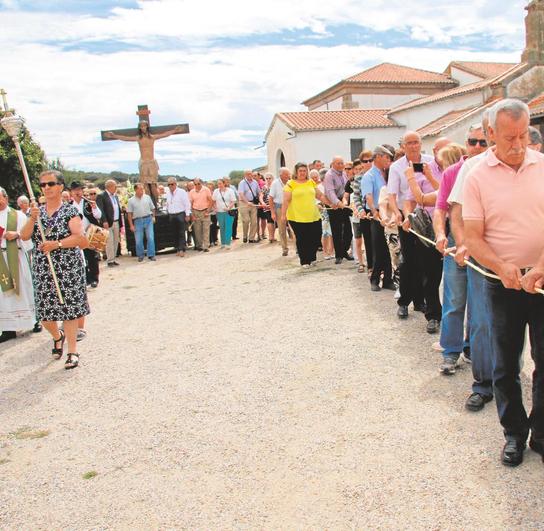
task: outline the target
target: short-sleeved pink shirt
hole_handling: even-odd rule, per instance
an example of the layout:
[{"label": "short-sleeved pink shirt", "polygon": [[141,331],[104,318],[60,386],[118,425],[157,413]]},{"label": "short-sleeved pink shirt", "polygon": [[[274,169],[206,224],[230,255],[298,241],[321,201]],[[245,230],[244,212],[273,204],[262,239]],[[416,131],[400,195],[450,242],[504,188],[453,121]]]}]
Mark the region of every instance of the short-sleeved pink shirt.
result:
[{"label": "short-sleeved pink shirt", "polygon": [[534,267],[544,250],[544,155],[535,151],[527,149],[525,160],[517,172],[499,160],[493,150],[489,150],[487,157],[471,170],[467,177],[463,192],[463,220],[484,220],[484,239],[499,258],[520,268]]}]

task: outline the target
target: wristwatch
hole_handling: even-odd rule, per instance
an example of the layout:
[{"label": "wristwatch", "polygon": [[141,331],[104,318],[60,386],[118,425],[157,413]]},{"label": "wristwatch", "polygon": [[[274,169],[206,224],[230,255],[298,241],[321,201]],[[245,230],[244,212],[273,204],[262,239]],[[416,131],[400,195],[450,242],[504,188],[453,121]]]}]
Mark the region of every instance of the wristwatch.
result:
[{"label": "wristwatch", "polygon": [[58,249],[62,249],[63,247],[62,243],[59,239],[57,242],[58,246]]}]

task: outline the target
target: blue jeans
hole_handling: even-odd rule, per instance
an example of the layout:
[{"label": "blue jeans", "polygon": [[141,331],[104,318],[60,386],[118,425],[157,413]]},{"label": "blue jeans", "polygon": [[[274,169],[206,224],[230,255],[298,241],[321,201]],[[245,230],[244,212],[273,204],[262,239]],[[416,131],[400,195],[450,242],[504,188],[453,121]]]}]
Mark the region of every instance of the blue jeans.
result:
[{"label": "blue jeans", "polygon": [[147,241],[147,254],[149,258],[155,256],[154,230],[153,226],[152,215],[140,218],[134,219],[135,233],[135,239],[136,253],[139,259],[144,257],[144,231]]},{"label": "blue jeans", "polygon": [[[496,403],[500,421],[507,439],[514,439],[524,444],[531,429],[533,439],[544,443],[544,296],[505,288],[499,280],[485,279],[485,295],[489,306],[493,347],[493,379]],[[531,353],[535,366],[532,378],[532,410],[528,418],[523,402],[520,375],[520,365],[527,325],[528,326],[531,345]]]},{"label": "blue jeans", "polygon": [[472,391],[485,396],[493,396],[493,369],[492,365],[493,351],[491,324],[491,317],[486,296],[486,280],[484,276],[471,268],[467,268],[468,288],[468,303],[471,355],[473,378]]},{"label": "blue jeans", "polygon": [[[448,358],[456,361],[465,347],[468,347],[469,343],[465,337],[464,328],[465,312],[467,300],[467,268],[458,266],[453,257],[448,254],[444,259],[442,322],[440,344],[444,350],[443,353],[444,359]],[[455,246],[454,238],[450,235],[448,239],[448,247]]]},{"label": "blue jeans", "polygon": [[217,212],[217,217],[219,225],[220,233],[221,245],[230,245],[232,238],[232,229],[234,217],[228,214],[228,212]]}]

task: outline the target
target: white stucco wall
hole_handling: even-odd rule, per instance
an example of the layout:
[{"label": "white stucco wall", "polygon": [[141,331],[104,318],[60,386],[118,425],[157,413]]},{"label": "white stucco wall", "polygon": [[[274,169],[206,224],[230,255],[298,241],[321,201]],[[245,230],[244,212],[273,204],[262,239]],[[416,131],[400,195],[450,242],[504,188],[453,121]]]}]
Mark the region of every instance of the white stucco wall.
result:
[{"label": "white stucco wall", "polygon": [[[352,94],[352,101],[358,103],[358,109],[389,109],[419,98],[425,96],[424,94],[415,93],[413,94]],[[342,96],[330,102],[315,109],[320,111],[327,110],[342,110]]]},{"label": "white stucco wall", "polygon": [[452,111],[465,109],[484,104],[484,98],[482,92],[475,92],[447,99],[430,104],[420,106],[403,111],[397,112],[391,115],[395,121],[404,125],[407,130],[416,130],[429,123]]},{"label": "white stucco wall", "polygon": [[451,72],[451,77],[459,82],[460,87],[461,86],[479,81],[483,80],[484,78],[476,76],[454,67],[452,67]]},{"label": "white stucco wall", "polygon": [[381,143],[387,143],[396,147],[405,129],[400,127],[390,128],[356,129],[333,131],[322,131],[298,132],[294,138],[287,139],[287,128],[278,119],[267,140],[268,170],[276,176],[278,172],[277,155],[278,150],[282,149],[286,159],[286,164],[290,169],[298,162],[310,162],[316,159],[320,159],[327,165],[335,155],[340,155],[347,160],[351,159],[350,146],[350,139],[365,138],[364,149],[372,149]]}]

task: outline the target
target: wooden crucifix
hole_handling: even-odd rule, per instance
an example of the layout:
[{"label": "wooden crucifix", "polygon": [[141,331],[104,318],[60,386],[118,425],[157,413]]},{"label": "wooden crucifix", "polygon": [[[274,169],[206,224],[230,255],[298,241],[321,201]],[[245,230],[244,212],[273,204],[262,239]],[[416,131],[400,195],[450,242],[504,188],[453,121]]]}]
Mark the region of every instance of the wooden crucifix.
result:
[{"label": "wooden crucifix", "polygon": [[114,140],[131,141],[138,142],[140,153],[139,167],[140,181],[144,186],[156,204],[158,197],[157,184],[159,167],[154,155],[154,145],[155,141],[175,134],[185,134],[189,133],[189,124],[179,124],[160,126],[150,126],[149,116],[151,112],[146,105],[139,105],[136,113],[139,118],[138,128],[120,129],[111,131],[101,131],[101,135],[102,141]]}]

